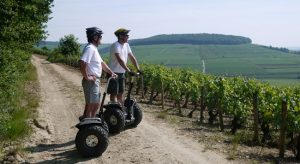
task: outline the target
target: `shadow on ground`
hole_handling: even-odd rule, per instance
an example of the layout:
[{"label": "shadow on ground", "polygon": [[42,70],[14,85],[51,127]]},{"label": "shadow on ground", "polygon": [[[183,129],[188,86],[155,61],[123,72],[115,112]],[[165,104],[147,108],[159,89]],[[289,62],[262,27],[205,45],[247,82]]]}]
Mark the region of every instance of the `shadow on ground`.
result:
[{"label": "shadow on ground", "polygon": [[40,164],[59,163],[69,163],[84,162],[92,159],[94,158],[85,158],[80,155],[77,151],[75,147],[75,143],[74,140],[59,144],[40,144],[36,146],[32,147],[27,147],[26,150],[31,152],[32,153],[38,153],[47,151],[52,157],[48,159],[46,159],[42,161],[35,162],[35,163]]}]

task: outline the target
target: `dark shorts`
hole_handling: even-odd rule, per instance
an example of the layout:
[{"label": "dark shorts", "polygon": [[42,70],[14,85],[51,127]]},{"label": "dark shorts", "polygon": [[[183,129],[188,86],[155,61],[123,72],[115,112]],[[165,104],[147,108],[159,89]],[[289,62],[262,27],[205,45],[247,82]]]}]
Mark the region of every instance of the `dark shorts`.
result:
[{"label": "dark shorts", "polygon": [[100,90],[100,78],[97,78],[95,82],[93,81],[89,81],[83,78],[82,82],[82,86],[84,91],[85,99],[86,104],[96,103],[100,103],[100,99],[101,95]]},{"label": "dark shorts", "polygon": [[115,79],[111,79],[109,83],[108,90],[107,88],[107,93],[112,95],[123,94],[125,89],[125,73],[115,73],[119,76]]}]

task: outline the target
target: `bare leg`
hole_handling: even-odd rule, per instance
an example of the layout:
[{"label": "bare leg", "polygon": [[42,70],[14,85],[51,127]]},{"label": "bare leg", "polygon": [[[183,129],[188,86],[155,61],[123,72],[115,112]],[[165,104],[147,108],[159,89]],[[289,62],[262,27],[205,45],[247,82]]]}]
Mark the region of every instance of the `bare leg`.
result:
[{"label": "bare leg", "polygon": [[92,115],[91,113],[92,117],[92,118],[96,117],[96,114],[99,107],[99,103],[95,103],[94,105],[93,103]]},{"label": "bare leg", "polygon": [[87,118],[91,118],[91,113],[93,105],[91,104],[87,104],[86,107],[85,116],[83,117]]},{"label": "bare leg", "polygon": [[124,102],[123,98],[123,95],[124,94],[120,93],[118,94],[117,95],[117,100],[123,107],[123,100]]},{"label": "bare leg", "polygon": [[110,96],[110,101],[113,102],[117,102],[117,96],[112,94]]},{"label": "bare leg", "polygon": [[85,118],[87,114],[87,109],[88,105],[86,103],[83,115]]}]

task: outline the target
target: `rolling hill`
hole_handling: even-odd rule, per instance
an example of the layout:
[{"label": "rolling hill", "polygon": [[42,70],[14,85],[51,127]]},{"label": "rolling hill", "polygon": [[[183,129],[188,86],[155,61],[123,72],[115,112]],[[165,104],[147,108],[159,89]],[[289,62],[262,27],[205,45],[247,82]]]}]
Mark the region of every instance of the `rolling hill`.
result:
[{"label": "rolling hill", "polygon": [[195,44],[208,45],[212,44],[217,45],[233,45],[244,44],[248,44],[252,42],[250,38],[248,38],[240,36],[227,35],[217,34],[212,34],[202,33],[200,34],[175,34],[165,35],[167,34],[153,36],[148,38],[132,40],[128,42],[132,45],[145,45],[166,44]]},{"label": "rolling hill", "polygon": [[[300,55],[290,52],[284,48],[277,48],[260,45],[252,44],[250,39],[246,37],[228,35],[212,34],[174,34],[170,35],[159,35],[147,38],[131,40],[130,43],[133,51],[140,63],[160,64],[170,67],[181,67],[190,68],[196,70],[202,70],[202,59],[205,63],[205,72],[217,75],[234,76],[240,75],[258,78],[264,80],[285,83],[299,83],[300,75]],[[109,48],[109,44],[105,44],[100,46],[100,52],[104,58],[108,58]]]}]

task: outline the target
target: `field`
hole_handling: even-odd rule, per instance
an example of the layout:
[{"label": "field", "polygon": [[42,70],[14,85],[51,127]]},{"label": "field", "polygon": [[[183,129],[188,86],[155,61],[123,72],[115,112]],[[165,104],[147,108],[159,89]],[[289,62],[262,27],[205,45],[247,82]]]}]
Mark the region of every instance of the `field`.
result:
[{"label": "field", "polygon": [[[158,45],[148,45],[132,46],[132,50],[140,63],[161,64],[170,67],[184,67],[202,71],[203,67],[202,60],[204,60],[206,73],[210,73],[216,75],[235,76],[239,75],[257,78],[271,83],[277,85],[289,86],[290,85],[298,85],[300,81],[300,55],[273,50],[254,44],[232,45],[203,45],[181,44],[162,44]],[[103,58],[108,58],[109,48],[109,44],[103,44],[99,48]],[[58,45],[53,43],[51,44],[42,45],[52,49]],[[82,49],[85,44],[82,44]]]},{"label": "field", "polygon": [[300,55],[282,52],[262,47],[258,45],[250,44],[245,44],[243,45],[159,45],[137,46],[133,46],[133,50],[139,61],[145,63],[151,63],[160,64],[173,67],[187,67],[192,69],[201,70],[203,67],[202,60],[205,60],[205,69],[207,73],[218,75],[234,76],[239,75],[258,78],[276,85],[292,85],[299,84],[300,78]]}]

